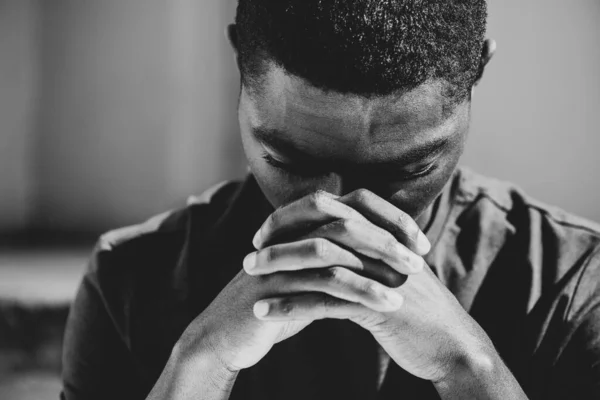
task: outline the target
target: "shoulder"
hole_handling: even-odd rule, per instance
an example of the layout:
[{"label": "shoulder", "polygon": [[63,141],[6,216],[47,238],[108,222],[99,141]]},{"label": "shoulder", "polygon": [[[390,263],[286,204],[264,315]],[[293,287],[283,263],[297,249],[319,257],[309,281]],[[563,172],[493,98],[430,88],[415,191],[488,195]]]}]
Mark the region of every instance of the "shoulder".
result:
[{"label": "shoulder", "polygon": [[179,267],[183,262],[191,236],[208,235],[231,203],[241,183],[237,181],[226,181],[212,187],[199,196],[190,197],[184,207],[154,216],[142,223],[110,231],[100,237],[91,256],[84,279],[98,294],[102,302],[119,326],[119,320],[129,318],[124,313],[133,312],[132,307],[136,302],[151,302],[170,301],[166,296],[173,296],[173,290],[183,278]]},{"label": "shoulder", "polygon": [[198,196],[190,196],[184,207],[174,210],[167,211],[151,217],[147,220],[141,223],[116,229],[103,234],[100,238],[97,245],[97,251],[120,251],[131,246],[135,247],[150,242],[158,240],[162,242],[169,241],[181,241],[188,229],[192,219],[203,229],[209,229],[229,204],[240,182],[234,181],[225,181],[213,186]]},{"label": "shoulder", "polygon": [[[195,233],[209,232],[228,207],[241,183],[237,181],[224,181],[210,188],[198,196],[191,196],[184,207],[156,215],[141,223],[109,231],[101,236],[94,251],[94,256],[103,255],[109,259],[137,257],[138,264],[144,261],[156,261],[155,257],[163,258],[171,256],[175,258],[185,245],[193,225]],[[109,263],[92,263],[89,272],[96,273],[109,272],[104,270],[115,268]],[[136,265],[128,265],[129,270]],[[144,270],[148,271],[147,265]]]},{"label": "shoulder", "polygon": [[457,189],[458,201],[471,202],[483,197],[493,203],[495,207],[503,211],[508,215],[519,210],[539,214],[543,218],[561,225],[568,229],[578,230],[595,237],[600,237],[600,224],[584,218],[555,206],[540,201],[527,194],[524,190],[514,183],[485,176],[477,173],[468,168],[463,167],[458,170],[457,179]]},{"label": "shoulder", "polygon": [[541,292],[547,292],[549,288],[559,288],[563,293],[568,291],[572,309],[582,309],[577,303],[578,299],[600,298],[600,284],[592,286],[591,281],[600,282],[600,225],[555,206],[549,205],[530,196],[523,189],[512,183],[480,175],[467,168],[461,168],[455,177],[453,198],[460,215],[456,216],[461,233],[467,232],[468,236],[477,238],[478,246],[473,252],[485,253],[488,259],[492,259],[489,255],[494,249],[508,253],[508,259],[526,269],[533,286],[538,285]]},{"label": "shoulder", "polygon": [[600,245],[600,224],[584,218],[555,206],[550,205],[534,198],[517,185],[510,182],[484,176],[464,167],[459,170],[456,178],[454,199],[456,203],[472,207],[483,213],[488,213],[502,219],[514,233],[529,236],[540,233],[540,237],[529,237],[534,241],[555,241],[583,248]]}]

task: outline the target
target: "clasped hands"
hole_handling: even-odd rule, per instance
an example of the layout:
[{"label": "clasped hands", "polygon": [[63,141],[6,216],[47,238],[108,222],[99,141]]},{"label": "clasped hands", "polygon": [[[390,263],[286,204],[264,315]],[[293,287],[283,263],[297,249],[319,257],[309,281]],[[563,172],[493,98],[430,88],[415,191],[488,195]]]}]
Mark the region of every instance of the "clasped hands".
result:
[{"label": "clasped hands", "polygon": [[244,259],[243,266],[245,273],[259,280],[269,288],[253,305],[254,316],[261,321],[294,324],[278,340],[288,337],[315,320],[327,318],[348,319],[369,330],[382,347],[399,366],[417,377],[438,383],[449,377],[470,356],[488,345],[487,337],[425,263],[422,257],[430,251],[430,244],[413,219],[407,214],[373,193],[363,189],[340,197],[321,191],[307,196],[275,211],[265,222],[252,240],[257,250]]}]

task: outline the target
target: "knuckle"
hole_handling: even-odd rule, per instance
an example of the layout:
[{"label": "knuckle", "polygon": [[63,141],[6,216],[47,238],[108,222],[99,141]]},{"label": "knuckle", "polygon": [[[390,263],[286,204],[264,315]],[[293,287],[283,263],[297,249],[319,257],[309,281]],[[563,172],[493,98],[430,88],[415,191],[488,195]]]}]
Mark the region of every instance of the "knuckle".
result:
[{"label": "knuckle", "polygon": [[351,233],[356,231],[363,227],[363,224],[359,221],[352,219],[344,219],[343,222],[344,229],[346,233]]},{"label": "knuckle", "polygon": [[331,267],[329,268],[321,269],[316,272],[318,276],[319,279],[322,279],[328,281],[334,281],[339,280],[339,279],[341,272],[341,268],[339,267]]},{"label": "knuckle", "polygon": [[411,241],[416,242],[417,242],[420,228],[415,224],[413,228],[408,230],[407,235]]},{"label": "knuckle", "polygon": [[399,210],[397,215],[396,218],[397,222],[401,225],[405,225],[410,223],[411,219],[408,214],[400,210]]},{"label": "knuckle", "polygon": [[273,227],[277,227],[280,222],[281,218],[277,209],[276,211],[270,214],[267,220],[267,224],[266,225]]},{"label": "knuckle", "polygon": [[262,250],[264,257],[265,261],[268,263],[272,262],[276,260],[278,256],[278,251],[277,253],[276,247],[269,247],[269,248]]},{"label": "knuckle", "polygon": [[330,250],[330,246],[329,242],[325,239],[321,238],[317,238],[311,241],[312,246],[311,250],[314,256],[320,259],[325,259],[329,256]]},{"label": "knuckle", "polygon": [[396,256],[398,260],[402,263],[407,264],[411,264],[413,260],[410,253],[408,252],[401,252],[396,255]]},{"label": "knuckle", "polygon": [[362,188],[357,190],[352,194],[357,202],[362,203],[367,203],[372,199],[373,193],[366,189]]},{"label": "knuckle", "polygon": [[424,259],[420,256],[415,255],[414,261],[412,265],[415,271],[419,272],[423,270],[424,269],[426,264]]},{"label": "knuckle", "polygon": [[410,238],[416,238],[419,230],[419,227],[409,215],[401,211],[396,218],[396,220],[399,232]]},{"label": "knuckle", "polygon": [[326,295],[323,295],[321,299],[321,305],[324,313],[327,314],[337,306],[338,302],[334,297]]},{"label": "knuckle", "polygon": [[339,219],[333,223],[334,227],[334,230],[339,234],[345,236],[350,234],[356,230],[357,226],[357,222],[353,220],[349,219]]},{"label": "knuckle", "polygon": [[411,264],[414,267],[416,267],[424,261],[423,258],[416,254],[410,251],[407,251],[406,260],[407,258],[407,263]]},{"label": "knuckle", "polygon": [[279,309],[280,313],[287,316],[292,315],[295,310],[294,304],[291,299],[287,298],[286,298],[279,300]]},{"label": "knuckle", "polygon": [[411,252],[406,252],[409,254],[404,255],[402,259],[402,261],[407,267],[410,271],[414,272],[418,272],[423,268],[424,264],[424,260],[419,256]]},{"label": "knuckle", "polygon": [[326,192],[322,190],[318,190],[309,196],[308,201],[310,208],[316,211],[320,211],[322,212],[326,210],[328,205],[331,204],[332,199]]},{"label": "knuckle", "polygon": [[368,280],[366,281],[360,285],[359,292],[363,295],[370,298],[374,298],[378,297],[379,292],[377,289],[377,287],[373,281]]},{"label": "knuckle", "polygon": [[348,270],[342,267],[336,266],[330,268],[330,280],[335,282],[342,283],[346,281],[347,274]]},{"label": "knuckle", "polygon": [[324,197],[329,198],[331,198],[330,197],[329,193],[322,189],[319,189],[315,191],[314,195],[320,198]]},{"label": "knuckle", "polygon": [[396,224],[401,231],[407,232],[410,230],[412,221],[410,217],[405,213],[401,212],[397,215],[396,220]]},{"label": "knuckle", "polygon": [[281,279],[283,278],[281,274],[275,273],[276,274],[261,275],[253,277],[262,285],[269,290],[272,288],[276,288],[281,285],[286,283],[285,279]]},{"label": "knuckle", "polygon": [[391,254],[394,258],[402,257],[402,253],[399,248],[400,248],[399,244],[395,238],[390,235],[383,241],[383,242],[382,246],[383,250],[386,254]]}]

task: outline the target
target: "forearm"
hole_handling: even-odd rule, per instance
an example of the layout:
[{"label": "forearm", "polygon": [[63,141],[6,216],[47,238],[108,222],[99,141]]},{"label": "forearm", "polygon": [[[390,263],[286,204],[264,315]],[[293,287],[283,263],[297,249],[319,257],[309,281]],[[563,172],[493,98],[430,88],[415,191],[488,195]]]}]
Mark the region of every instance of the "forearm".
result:
[{"label": "forearm", "polygon": [[434,383],[436,389],[443,400],[466,399],[480,399],[499,400],[503,399],[526,400],[528,399],[517,381],[495,350],[492,349],[485,354],[476,355],[472,354],[466,357],[464,363],[459,367],[448,377],[442,381]]},{"label": "forearm", "polygon": [[237,372],[230,371],[222,367],[214,356],[207,352],[202,355],[195,355],[193,360],[186,356],[179,346],[176,346],[167,364],[155,386],[146,400],[228,400],[237,376]]}]

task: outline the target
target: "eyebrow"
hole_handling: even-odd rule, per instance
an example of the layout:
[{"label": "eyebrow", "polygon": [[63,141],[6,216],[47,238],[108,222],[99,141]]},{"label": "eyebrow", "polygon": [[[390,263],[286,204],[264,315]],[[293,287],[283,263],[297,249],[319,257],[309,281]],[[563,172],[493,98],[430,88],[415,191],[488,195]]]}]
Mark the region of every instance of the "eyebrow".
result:
[{"label": "eyebrow", "polygon": [[[286,133],[275,129],[252,128],[252,132],[259,141],[294,161],[307,163],[309,165],[316,163],[320,165],[331,164],[331,163],[320,158],[309,154],[298,148],[291,140],[286,139]],[[451,143],[452,136],[446,136],[435,139],[411,149],[394,160],[379,162],[362,163],[359,167],[377,170],[392,168],[396,169],[418,163],[428,157],[437,155]]]}]

